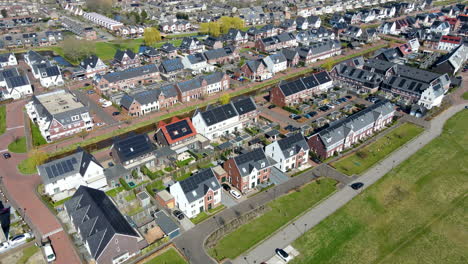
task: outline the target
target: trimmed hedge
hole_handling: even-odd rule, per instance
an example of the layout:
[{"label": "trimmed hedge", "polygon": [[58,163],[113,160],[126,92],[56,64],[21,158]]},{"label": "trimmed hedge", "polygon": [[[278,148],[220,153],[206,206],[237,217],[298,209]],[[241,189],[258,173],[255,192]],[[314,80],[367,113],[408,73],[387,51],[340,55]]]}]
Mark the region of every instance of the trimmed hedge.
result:
[{"label": "trimmed hedge", "polygon": [[289,112],[296,114],[299,114],[302,113],[298,110],[287,106],[284,106],[283,109]]},{"label": "trimmed hedge", "polygon": [[132,189],[128,184],[123,178],[120,178],[119,181],[123,188],[128,191]]}]

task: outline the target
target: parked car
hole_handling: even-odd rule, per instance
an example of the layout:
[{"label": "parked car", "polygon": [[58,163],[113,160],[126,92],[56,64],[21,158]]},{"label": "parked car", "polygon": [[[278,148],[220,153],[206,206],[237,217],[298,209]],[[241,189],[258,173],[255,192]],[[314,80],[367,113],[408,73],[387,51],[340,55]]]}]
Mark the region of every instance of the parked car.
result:
[{"label": "parked car", "polygon": [[7,152],[5,153],[3,153],[3,155],[4,159],[8,159],[11,158],[11,154]]},{"label": "parked car", "polygon": [[363,187],[365,185],[361,182],[358,182],[351,184],[350,187],[355,190],[357,190]]},{"label": "parked car", "polygon": [[93,90],[89,90],[88,89],[87,94],[93,94],[96,92]]},{"label": "parked car", "polygon": [[182,212],[178,210],[174,210],[173,214],[176,218],[180,220],[184,219],[184,216]]},{"label": "parked car", "polygon": [[293,117],[294,120],[298,120],[302,118],[303,117],[299,115],[295,115],[297,116]]},{"label": "parked car", "polygon": [[352,99],[352,96],[348,95],[346,95],[345,98],[350,99]]},{"label": "parked car", "polygon": [[115,116],[120,115],[120,112],[114,112],[113,111],[112,116]]},{"label": "parked car", "polygon": [[106,124],[102,122],[100,122],[95,125],[97,126],[103,126]]},{"label": "parked car", "polygon": [[46,243],[43,247],[47,262],[53,262],[56,258],[54,251],[50,243]]},{"label": "parked car", "polygon": [[101,98],[97,101],[100,103],[103,103],[107,101],[109,101],[103,98]]},{"label": "parked car", "polygon": [[268,109],[272,109],[276,107],[276,105],[271,104],[273,105],[268,106]]},{"label": "parked car", "polygon": [[334,109],[335,107],[336,106],[331,103],[330,103],[326,105],[329,109]]},{"label": "parked car", "polygon": [[16,235],[18,236],[13,237],[10,241],[11,246],[19,245],[22,244],[26,243],[27,239],[31,237],[32,236],[28,233],[23,233],[25,234]]},{"label": "parked car", "polygon": [[293,114],[289,115],[290,118],[293,119],[298,115],[296,114]]},{"label": "parked car", "polygon": [[329,107],[327,106],[323,106],[319,108],[320,111],[325,112],[329,110]]},{"label": "parked car", "polygon": [[222,186],[224,190],[229,191],[231,190],[231,187],[227,184],[223,183]]},{"label": "parked car", "polygon": [[305,115],[304,116],[304,117],[309,118],[311,118],[317,115],[317,112],[316,111],[312,111],[310,112]]},{"label": "parked car", "polygon": [[0,243],[0,253],[5,251],[9,249],[10,247],[10,242],[8,241],[4,241],[6,242]]},{"label": "parked car", "polygon": [[285,130],[292,132],[299,130],[300,129],[292,125],[289,125],[285,127]]},{"label": "parked car", "polygon": [[293,259],[292,258],[292,257],[282,249],[278,248],[275,251],[275,252],[283,261],[288,262]]},{"label": "parked car", "polygon": [[103,109],[104,108],[108,107],[112,105],[112,102],[108,101],[107,101],[103,103],[102,104]]},{"label": "parked car", "polygon": [[230,193],[234,198],[239,199],[241,198],[241,194],[235,190],[231,190]]}]

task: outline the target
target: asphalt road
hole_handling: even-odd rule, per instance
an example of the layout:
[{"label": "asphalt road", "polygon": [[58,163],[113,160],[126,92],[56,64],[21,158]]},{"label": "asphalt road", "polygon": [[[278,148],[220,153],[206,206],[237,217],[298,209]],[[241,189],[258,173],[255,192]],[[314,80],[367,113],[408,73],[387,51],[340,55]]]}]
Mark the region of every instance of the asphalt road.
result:
[{"label": "asphalt road", "polygon": [[79,100],[85,105],[89,106],[91,112],[94,112],[99,118],[101,120],[107,124],[108,125],[110,125],[116,122],[118,122],[117,121],[113,119],[112,115],[104,111],[102,107],[98,105],[92,100],[87,96],[85,92],[78,90],[74,90],[73,93],[75,93]]},{"label": "asphalt road", "polygon": [[353,190],[349,187],[343,188],[323,202],[278,232],[246,254],[238,257],[232,262],[241,264],[250,263],[260,263],[269,259],[273,256],[275,248],[284,248],[293,242],[306,231],[310,229],[332,214],[360,193],[364,189],[370,186],[402,162],[406,160],[424,146],[441,134],[444,123],[452,116],[459,111],[463,110],[464,105],[457,105],[449,109],[431,121],[431,126],[422,134],[401,148],[394,152],[387,158],[370,169],[355,181],[364,183],[364,188],[358,191]]}]

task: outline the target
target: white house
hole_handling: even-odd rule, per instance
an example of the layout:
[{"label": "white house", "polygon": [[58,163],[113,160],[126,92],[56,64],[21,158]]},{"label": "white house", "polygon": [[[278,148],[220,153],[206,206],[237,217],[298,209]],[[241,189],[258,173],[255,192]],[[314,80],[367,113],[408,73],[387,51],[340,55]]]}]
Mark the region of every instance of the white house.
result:
[{"label": "white house", "polygon": [[19,99],[25,96],[33,94],[33,90],[27,75],[20,75],[17,68],[10,68],[8,69],[0,70],[0,79],[1,97],[4,99]]},{"label": "white house", "polygon": [[256,105],[251,98],[247,98],[235,102],[231,102],[225,105],[209,108],[203,112],[199,111],[192,117],[192,122],[198,133],[211,140],[222,136],[231,134],[237,131],[242,131],[248,122],[255,122],[257,115]]},{"label": "white house", "polygon": [[182,57],[182,65],[183,63],[185,69],[189,69],[193,71],[198,72],[206,71],[207,72],[212,71],[216,68],[213,66],[208,64],[206,59],[203,53],[194,53],[196,54],[191,54],[184,57]]},{"label": "white house", "polygon": [[96,189],[107,189],[107,183],[103,168],[97,160],[92,155],[80,148],[79,148],[77,152],[71,155],[38,166],[38,173],[41,177],[44,185],[44,192],[51,197],[55,201],[61,200],[73,195],[80,185],[87,186]]},{"label": "white house", "polygon": [[160,106],[158,98],[160,94],[160,90],[152,89],[154,90],[149,90],[136,93],[129,95],[125,94],[120,101],[120,105],[128,111],[128,115],[133,116],[140,116],[159,110]]},{"label": "white house", "polygon": [[170,186],[170,194],[174,197],[176,205],[188,218],[192,218],[196,216],[200,213],[214,208],[220,205],[222,189],[218,181],[211,168],[201,171],[184,180],[177,182]]},{"label": "white house", "polygon": [[4,54],[0,54],[0,67],[15,66],[18,64],[17,61],[16,57],[15,57],[14,53],[6,53]]},{"label": "white house", "polygon": [[100,74],[102,75],[106,73],[108,69],[108,67],[100,58],[95,55],[91,55],[83,60],[80,64],[80,68],[85,72],[85,76],[89,78],[93,78],[96,74]]},{"label": "white house", "polygon": [[298,168],[306,164],[308,160],[309,146],[303,135],[300,132],[295,134],[274,142],[272,144],[265,146],[265,154],[269,157],[276,161],[275,167],[284,172],[288,171],[295,168]]},{"label": "white house", "polygon": [[264,58],[263,59],[264,63],[266,64],[267,68],[271,73],[275,74],[279,72],[284,71],[287,69],[287,61],[283,53],[280,52],[276,54],[273,54]]},{"label": "white house", "polygon": [[442,50],[449,51],[449,52],[461,45],[463,41],[462,42],[462,38],[458,36],[457,36],[446,35],[442,36],[438,44],[437,49]]},{"label": "white house", "polygon": [[418,104],[427,108],[427,109],[431,109],[432,107],[436,107],[440,106],[444,97],[444,90],[440,85],[436,86],[431,85],[421,93],[420,100],[419,98]]},{"label": "white house", "polygon": [[439,34],[446,35],[450,33],[450,28],[451,28],[449,23],[445,21],[441,21],[437,20],[435,21],[434,21],[429,30],[430,30],[430,32]]},{"label": "white house", "polygon": [[56,65],[52,65],[47,59],[36,52],[30,50],[24,55],[24,59],[31,69],[31,73],[32,72],[35,79],[39,79],[42,86],[47,88],[53,86],[60,86],[64,84],[64,80],[63,80],[60,68]]},{"label": "white house", "polygon": [[385,22],[379,27],[379,31],[383,34],[389,34],[398,35],[399,33],[396,28],[396,23],[394,22]]}]

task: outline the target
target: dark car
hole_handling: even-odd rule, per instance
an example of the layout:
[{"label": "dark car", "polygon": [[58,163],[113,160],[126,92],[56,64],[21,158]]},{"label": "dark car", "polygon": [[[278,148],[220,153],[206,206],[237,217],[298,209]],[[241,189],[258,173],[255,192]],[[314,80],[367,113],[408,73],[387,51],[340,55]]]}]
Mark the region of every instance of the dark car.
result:
[{"label": "dark car", "polygon": [[229,191],[231,190],[231,187],[227,184],[223,183],[222,186],[224,190]]},{"label": "dark car", "polygon": [[357,190],[363,187],[365,185],[361,182],[358,182],[351,184],[350,187],[355,190]]},{"label": "dark car", "polygon": [[348,95],[346,96],[345,97],[345,98],[350,99],[352,98],[352,96]]},{"label": "dark car", "polygon": [[323,106],[319,108],[319,110],[325,112],[329,110],[329,107],[327,106]]},{"label": "dark car", "polygon": [[293,117],[293,120],[298,120],[302,118],[300,115],[296,115],[298,116]]},{"label": "dark car", "polygon": [[89,90],[88,89],[87,94],[93,94],[96,92],[93,90]]},{"label": "dark car", "polygon": [[285,130],[287,130],[291,132],[293,132],[298,130],[301,129],[291,125],[289,125],[285,127]]},{"label": "dark car", "polygon": [[7,159],[11,158],[11,154],[7,152],[3,154],[3,156],[6,160]]},{"label": "dark car", "polygon": [[271,104],[273,105],[268,106],[268,109],[272,109],[276,107],[276,105]]},{"label": "dark car", "polygon": [[318,113],[316,111],[312,111],[307,114],[312,117],[313,117],[317,115]]},{"label": "dark car", "polygon": [[112,115],[115,116],[120,115],[120,112],[113,112]]},{"label": "dark car", "polygon": [[182,212],[178,210],[175,210],[173,213],[173,214],[176,218],[180,220],[184,219],[184,216]]}]

